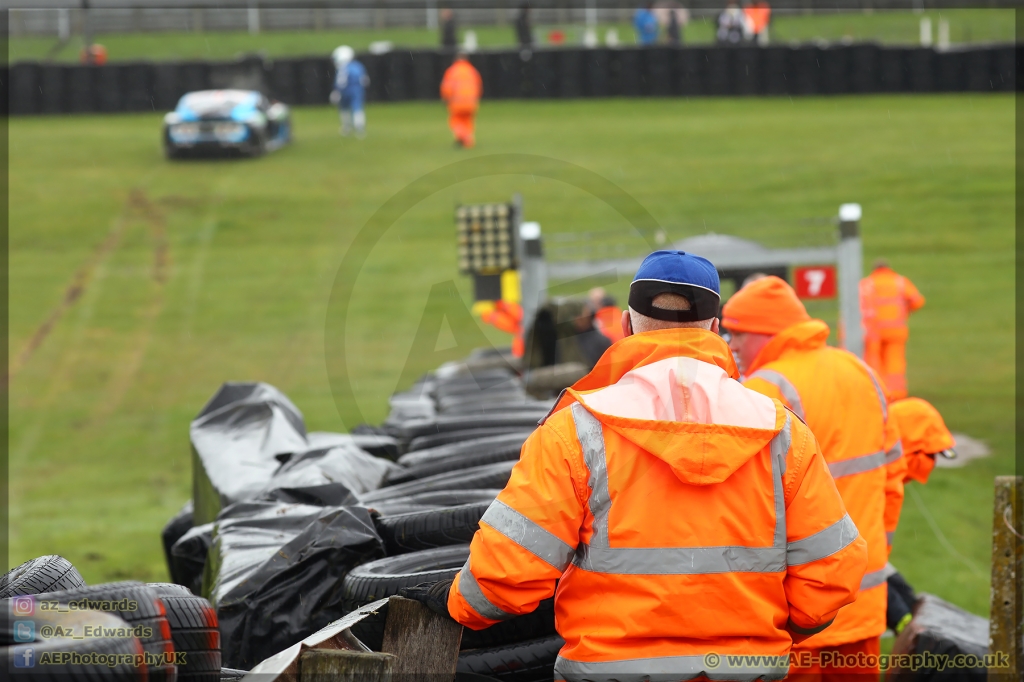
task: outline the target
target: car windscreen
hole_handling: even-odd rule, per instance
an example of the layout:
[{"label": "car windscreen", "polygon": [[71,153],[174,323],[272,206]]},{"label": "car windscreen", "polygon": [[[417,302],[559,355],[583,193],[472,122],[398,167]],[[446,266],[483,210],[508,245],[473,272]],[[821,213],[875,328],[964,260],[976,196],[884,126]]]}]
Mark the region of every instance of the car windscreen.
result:
[{"label": "car windscreen", "polygon": [[254,93],[245,91],[229,90],[219,90],[217,91],[205,91],[189,93],[182,97],[177,107],[179,111],[188,110],[197,113],[216,111],[228,111],[241,104],[249,104],[258,101],[258,96]]}]

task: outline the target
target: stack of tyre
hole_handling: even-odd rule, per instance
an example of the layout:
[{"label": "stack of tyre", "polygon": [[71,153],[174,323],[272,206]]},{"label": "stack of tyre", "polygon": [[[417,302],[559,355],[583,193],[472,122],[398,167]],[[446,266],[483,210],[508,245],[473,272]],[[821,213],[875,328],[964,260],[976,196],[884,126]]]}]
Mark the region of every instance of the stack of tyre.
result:
[{"label": "stack of tyre", "polygon": [[[469,367],[462,371],[430,374],[407,394],[394,397],[392,413],[382,428],[399,441],[404,453],[397,461],[401,469],[389,475],[383,487],[362,497],[361,502],[374,510],[377,529],[385,543],[388,557],[355,567],[344,580],[346,608],[353,609],[420,583],[453,578],[468,560],[469,544],[483,514],[508,479],[525,441],[552,404],[528,398],[519,379],[503,368]],[[552,679],[555,657],[564,642],[555,634],[553,600],[544,600],[535,611],[480,631],[464,630],[458,671],[518,682]],[[358,634],[373,648],[383,634],[368,625]],[[430,402],[414,410],[409,407],[417,400]]]},{"label": "stack of tyre", "polygon": [[8,671],[8,679],[34,681],[66,681],[213,682],[237,678],[242,672],[222,668],[217,617],[209,603],[182,586],[158,583],[123,582],[87,585],[70,561],[51,554],[28,561],[0,577],[0,669]]}]

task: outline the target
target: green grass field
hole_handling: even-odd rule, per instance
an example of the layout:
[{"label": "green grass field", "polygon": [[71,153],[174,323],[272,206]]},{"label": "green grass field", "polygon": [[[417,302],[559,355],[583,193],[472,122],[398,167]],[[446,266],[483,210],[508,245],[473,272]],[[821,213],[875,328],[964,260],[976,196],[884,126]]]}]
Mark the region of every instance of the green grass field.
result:
[{"label": "green grass field", "polygon": [[[884,256],[919,285],[929,304],[912,319],[908,378],[912,391],[936,403],[953,429],[988,441],[995,454],[961,469],[936,471],[930,484],[908,496],[892,559],[915,585],[979,613],[987,613],[992,477],[1012,471],[1014,446],[1014,103],[1010,96],[951,95],[842,98],[485,102],[479,118],[479,145],[471,152],[453,149],[440,104],[371,105],[367,140],[341,139],[335,113],[325,106],[295,110],[296,144],[259,160],[167,163],[159,149],[160,115],[15,118],[10,123],[11,564],[52,551],[71,558],[90,582],[127,578],[158,580],[166,577],[158,536],[163,524],[191,494],[188,423],[224,380],[264,380],[281,388],[304,412],[310,430],[343,430],[356,422],[356,409],[335,406],[328,373],[343,341],[359,412],[372,424],[385,418],[388,395],[397,389],[431,286],[453,280],[465,301],[471,296],[470,282],[456,274],[452,209],[457,202],[500,201],[522,191],[526,218],[539,221],[552,244],[557,234],[614,229],[638,253],[645,244],[565,161],[609,180],[641,203],[674,240],[706,231],[733,233],[774,245],[824,243],[832,238],[831,218],[842,201],[862,202],[865,259]],[[343,312],[327,305],[340,262],[372,214],[392,196],[409,186],[429,188],[381,237],[358,272],[345,338],[324,334]],[[435,351],[408,360],[413,375],[466,352],[441,338]],[[430,176],[441,182],[415,180],[468,158],[476,162]],[[609,287],[623,299],[629,272]],[[834,321],[834,306],[821,304],[814,310]],[[487,332],[495,344],[509,341],[499,332]],[[518,162],[509,153],[546,157]]]},{"label": "green grass field", "polygon": [[[229,59],[241,53],[263,51],[272,57],[329,53],[337,45],[345,43],[364,51],[372,41],[388,40],[401,47],[423,47],[437,45],[438,33],[422,28],[393,27],[367,30],[269,31],[254,36],[244,32],[176,32],[97,35],[94,39],[108,47],[110,60]],[[820,12],[812,14],[775,14],[770,30],[772,43],[849,40],[912,45],[919,43],[921,17],[931,17],[933,37],[936,41],[940,18],[949,21],[951,43],[1012,42],[1015,38],[1014,9],[952,9],[918,14],[904,11],[854,12]],[[9,61],[52,59],[58,61],[76,61],[83,44],[79,36],[62,45],[53,37],[12,37],[9,43]],[[474,30],[481,48],[509,47],[515,44],[513,27],[507,26],[463,27],[459,34]],[[715,30],[713,17],[694,17],[685,29],[684,41],[688,44],[708,44],[714,41]],[[583,44],[583,25],[536,26],[536,37],[544,45],[551,30],[561,29],[569,46]],[[615,28],[622,44],[633,44],[634,36],[631,23],[599,25],[598,35],[602,43],[608,29]]]}]

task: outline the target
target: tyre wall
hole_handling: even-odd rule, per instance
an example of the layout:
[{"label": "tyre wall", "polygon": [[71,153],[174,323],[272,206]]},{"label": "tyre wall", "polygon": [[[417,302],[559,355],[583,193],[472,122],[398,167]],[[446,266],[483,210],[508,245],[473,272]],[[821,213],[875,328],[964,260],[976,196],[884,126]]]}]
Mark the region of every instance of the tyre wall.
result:
[{"label": "tyre wall", "polygon": [[[839,46],[758,47],[654,47],[538,50],[529,54],[512,51],[477,52],[470,58],[483,77],[485,99],[536,98],[751,96],[785,96],[881,93],[974,92],[1005,92],[1015,90],[1015,45],[994,45],[942,52],[926,48],[883,47],[872,43]],[[137,62],[92,66],[21,62],[0,69],[0,76],[8,85],[6,103],[12,115],[150,111],[168,111],[187,91],[228,86],[255,87],[291,105],[326,104],[335,72],[329,58],[290,58],[264,62]],[[440,81],[451,55],[440,51],[397,50],[381,55],[359,55],[372,79],[366,99],[373,102],[437,99]]]}]

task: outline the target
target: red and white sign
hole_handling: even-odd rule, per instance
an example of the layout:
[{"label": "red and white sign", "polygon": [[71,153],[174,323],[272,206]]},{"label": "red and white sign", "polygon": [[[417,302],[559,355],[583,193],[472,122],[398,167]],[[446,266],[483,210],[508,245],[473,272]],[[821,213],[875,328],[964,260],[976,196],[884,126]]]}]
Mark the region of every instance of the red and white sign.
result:
[{"label": "red and white sign", "polygon": [[794,268],[793,272],[796,292],[800,299],[830,299],[836,297],[836,266],[828,265],[826,266],[807,266]]}]

